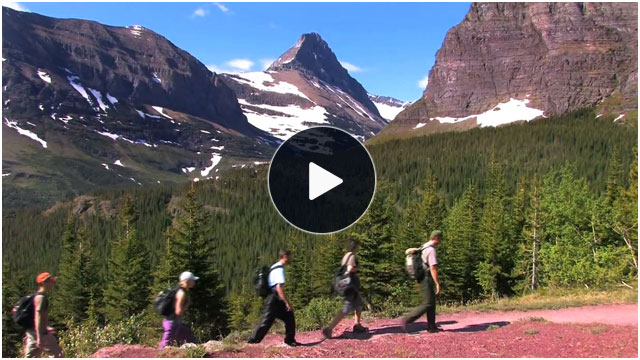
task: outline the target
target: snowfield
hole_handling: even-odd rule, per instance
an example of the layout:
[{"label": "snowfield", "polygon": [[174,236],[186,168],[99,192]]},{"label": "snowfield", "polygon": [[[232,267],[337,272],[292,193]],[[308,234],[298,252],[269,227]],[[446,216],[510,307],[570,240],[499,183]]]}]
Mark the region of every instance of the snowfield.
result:
[{"label": "snowfield", "polygon": [[403,106],[393,106],[386,104],[377,102],[373,102],[382,117],[387,120],[390,121],[394,120],[398,113],[405,109],[409,102],[404,103]]},{"label": "snowfield", "polygon": [[[262,91],[276,92],[282,94],[293,94],[308,100],[310,99],[298,89],[295,85],[281,81],[277,83],[273,83],[275,80],[269,73],[263,72],[248,72],[246,73],[232,74],[238,77],[233,79]],[[272,83],[268,85],[264,83]]]},{"label": "snowfield", "polygon": [[[279,138],[285,140],[297,133],[310,127],[305,123],[318,124],[329,124],[326,118],[328,114],[323,107],[316,106],[306,109],[294,105],[284,106],[276,106],[260,104],[251,104],[243,99],[238,99],[243,111],[249,122],[254,126],[270,133],[274,136]],[[248,105],[268,110],[276,111],[284,115],[274,115],[260,114],[251,110],[246,107]]]},{"label": "snowfield", "polygon": [[473,118],[476,118],[477,122],[481,127],[490,126],[498,126],[518,121],[529,121],[539,117],[544,117],[544,111],[537,109],[528,107],[527,105],[530,101],[528,99],[520,100],[512,98],[507,102],[498,104],[493,108],[481,114],[471,115],[459,118],[449,117],[440,117],[430,118],[430,120],[437,120],[441,123],[455,123]]}]

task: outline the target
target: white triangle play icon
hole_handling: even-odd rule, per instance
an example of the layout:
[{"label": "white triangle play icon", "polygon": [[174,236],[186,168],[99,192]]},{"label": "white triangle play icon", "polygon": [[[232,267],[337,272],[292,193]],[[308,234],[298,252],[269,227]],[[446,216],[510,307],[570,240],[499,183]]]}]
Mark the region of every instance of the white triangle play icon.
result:
[{"label": "white triangle play icon", "polygon": [[309,162],[309,200],[313,200],[343,183],[343,180],[312,162]]}]

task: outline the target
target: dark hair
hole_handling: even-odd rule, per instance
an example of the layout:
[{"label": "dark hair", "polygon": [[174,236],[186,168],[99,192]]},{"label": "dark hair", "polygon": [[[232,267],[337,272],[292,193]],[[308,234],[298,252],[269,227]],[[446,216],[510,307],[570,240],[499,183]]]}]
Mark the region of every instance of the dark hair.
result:
[{"label": "dark hair", "polygon": [[290,255],[290,251],[288,250],[280,250],[279,253],[279,257],[282,258],[286,256],[289,257]]},{"label": "dark hair", "polygon": [[349,251],[351,251],[355,250],[358,246],[359,245],[357,240],[349,240],[347,243],[346,249]]}]

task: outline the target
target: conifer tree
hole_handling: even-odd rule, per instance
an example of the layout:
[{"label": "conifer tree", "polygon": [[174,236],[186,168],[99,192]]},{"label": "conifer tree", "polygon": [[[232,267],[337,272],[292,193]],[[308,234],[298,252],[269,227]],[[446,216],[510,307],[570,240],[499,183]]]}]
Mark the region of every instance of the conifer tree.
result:
[{"label": "conifer tree", "polygon": [[136,226],[137,215],[130,197],[126,195],[118,214],[120,225],[119,235],[112,244],[108,265],[107,283],[104,293],[104,310],[105,318],[109,321],[117,321],[131,316],[140,312],[149,306],[149,284],[150,275],[148,251],[142,239],[137,235]]},{"label": "conifer tree", "polygon": [[478,263],[477,238],[477,233],[479,206],[475,187],[471,184],[459,200],[455,203],[444,221],[445,238],[441,243],[438,249],[438,257],[443,259],[439,266],[439,274],[443,288],[443,299],[461,303],[471,300],[479,292],[473,274]]},{"label": "conifer tree", "polygon": [[352,229],[349,234],[359,242],[358,260],[359,264],[359,277],[361,281],[361,293],[366,301],[374,308],[379,307],[380,303],[389,296],[391,284],[397,269],[396,264],[393,263],[393,235],[395,228],[392,223],[393,213],[393,205],[391,200],[378,192],[375,197],[368,211]]},{"label": "conifer tree", "polygon": [[427,238],[431,231],[438,229],[441,229],[443,220],[445,216],[446,212],[444,204],[444,199],[439,195],[437,187],[438,187],[437,179],[430,167],[427,172],[426,179],[422,186],[421,193],[422,197],[417,212],[418,221],[417,224],[419,233],[417,234],[423,236],[421,243],[427,242]]},{"label": "conifer tree", "polygon": [[296,307],[301,308],[306,305],[313,298],[310,272],[311,268],[309,258],[311,254],[310,247],[305,244],[305,239],[299,230],[294,229],[289,231],[287,238],[287,244],[286,248],[291,252],[291,258],[286,270],[287,290],[291,303]]},{"label": "conifer tree", "polygon": [[620,191],[620,196],[615,202],[613,207],[614,219],[614,224],[613,228],[616,234],[622,239],[622,243],[629,249],[629,254],[635,268],[636,276],[638,269],[638,169],[638,150],[636,146],[634,149],[634,161],[631,165],[629,173],[629,184],[627,188]]},{"label": "conifer tree", "polygon": [[344,232],[340,233],[327,235],[322,241],[317,241],[315,253],[312,258],[311,285],[311,290],[314,297],[330,296],[333,292],[332,287],[332,282],[335,275],[335,271],[340,265],[340,260],[345,252],[344,249],[345,237]]},{"label": "conifer tree", "polygon": [[58,273],[58,283],[56,287],[56,294],[52,300],[52,314],[57,320],[56,324],[66,324],[68,320],[77,323],[82,322],[86,317],[91,297],[97,297],[98,289],[97,267],[93,254],[92,246],[85,227],[76,230],[76,219],[74,215],[70,214],[67,221],[67,228],[63,236],[63,251]]},{"label": "conifer tree", "polygon": [[182,213],[175,219],[174,225],[166,231],[166,246],[163,257],[155,274],[155,291],[171,287],[178,283],[179,275],[184,271],[190,271],[200,278],[189,292],[190,304],[183,321],[192,323],[196,334],[204,341],[217,338],[225,334],[228,330],[228,321],[229,311],[228,304],[225,294],[225,288],[220,278],[214,258],[215,254],[215,239],[211,238],[209,230],[204,228],[205,216],[210,216],[196,197],[195,189],[192,187],[186,195],[186,201]]},{"label": "conifer tree", "polygon": [[514,252],[514,243],[510,237],[512,233],[508,209],[508,203],[503,168],[496,158],[493,152],[489,164],[489,171],[486,183],[484,206],[479,228],[479,242],[482,259],[475,273],[477,280],[482,287],[485,295],[495,299],[508,289],[509,285],[507,277],[511,270],[512,256]]},{"label": "conifer tree", "polygon": [[27,295],[10,274],[9,269],[9,261],[5,259],[2,265],[2,358],[15,357],[21,356],[19,352],[21,345],[21,340],[24,334],[24,330],[14,323],[11,315],[11,311],[21,297]]}]

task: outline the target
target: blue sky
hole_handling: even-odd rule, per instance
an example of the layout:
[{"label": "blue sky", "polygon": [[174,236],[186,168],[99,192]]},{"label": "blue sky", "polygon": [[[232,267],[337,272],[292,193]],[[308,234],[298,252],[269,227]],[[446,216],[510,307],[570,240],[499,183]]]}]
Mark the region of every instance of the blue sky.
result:
[{"label": "blue sky", "polygon": [[109,25],[122,26],[138,24],[160,33],[179,47],[187,51],[214,70],[258,71],[294,44],[302,33],[318,32],[328,43],[341,62],[349,63],[348,70],[370,93],[391,96],[404,100],[414,100],[420,97],[424,89],[419,83],[427,76],[435,60],[435,53],[440,47],[447,31],[461,21],[469,9],[470,3],[208,3],[18,3],[19,7],[44,15],[62,18],[79,18],[93,20]]}]

